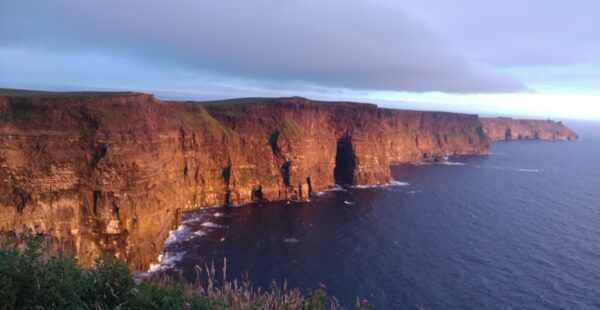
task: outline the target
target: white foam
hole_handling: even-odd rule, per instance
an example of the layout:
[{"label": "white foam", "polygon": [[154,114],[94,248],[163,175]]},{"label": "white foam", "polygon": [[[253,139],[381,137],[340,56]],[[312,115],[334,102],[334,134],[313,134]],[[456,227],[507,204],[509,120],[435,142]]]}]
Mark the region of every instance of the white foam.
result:
[{"label": "white foam", "polygon": [[520,169],[515,169],[520,172],[523,172],[536,173],[541,171],[537,169],[530,169],[522,168],[518,168]]},{"label": "white foam", "polygon": [[372,185],[355,185],[351,187],[353,188],[364,189],[375,188],[379,188],[393,186],[407,186],[411,184],[407,182],[398,181],[393,179],[389,182],[391,183],[378,184]]},{"label": "white foam", "polygon": [[208,221],[201,224],[202,227],[213,228],[227,228],[227,226],[223,225],[221,225]]},{"label": "white foam", "polygon": [[387,184],[378,184],[374,185],[353,185],[352,188],[364,189],[373,188],[382,187],[386,185]]},{"label": "white foam", "polygon": [[406,186],[410,185],[410,183],[401,181],[399,181],[392,179],[390,183],[390,185],[395,186]]},{"label": "white foam", "polygon": [[187,219],[182,221],[182,224],[189,224],[199,222],[203,220],[203,217],[201,216],[197,217],[195,217]]},{"label": "white foam", "polygon": [[185,251],[180,251],[182,252],[165,252],[160,262],[160,268],[161,270],[170,269],[174,268],[176,262],[182,261],[181,260],[186,253]]},{"label": "white foam", "polygon": [[495,170],[510,171],[521,172],[532,173],[536,173],[541,172],[541,170],[534,168],[519,168],[509,167],[489,166],[477,166],[478,168],[497,169]]},{"label": "white foam", "polygon": [[171,230],[168,237],[165,241],[165,247],[172,244],[178,242],[176,241],[188,239],[191,233],[190,229],[186,226],[185,225],[181,225],[175,230]]},{"label": "white foam", "polygon": [[[167,269],[172,267],[176,261],[180,260],[186,252],[174,253],[164,252],[159,254],[157,258],[157,263],[151,263],[147,272],[140,273],[133,278],[137,281],[157,271]],[[184,225],[180,225],[177,229],[169,231],[169,235],[164,243],[163,249],[170,245],[175,243],[179,240],[186,239],[190,237],[190,229]]]},{"label": "white foam", "polygon": [[460,162],[456,162],[442,161],[444,162],[440,162],[437,164],[452,166],[464,166],[467,164]]},{"label": "white foam", "polygon": [[300,240],[295,238],[285,238],[284,241],[286,243],[296,243],[300,242]]},{"label": "white foam", "polygon": [[346,191],[348,190],[338,185],[336,185],[336,186],[330,189],[329,191]]},{"label": "white foam", "polygon": [[[316,193],[315,196],[323,196],[328,194],[329,193],[337,191],[341,191],[348,192],[348,190],[338,185],[335,185],[333,188],[324,190]],[[309,201],[311,200],[306,200]]]},{"label": "white foam", "polygon": [[354,202],[348,201],[344,201],[344,204],[350,205],[354,205],[356,203]]},{"label": "white foam", "polygon": [[159,262],[150,264],[150,266],[147,272],[150,273],[155,272],[159,270],[160,270],[160,262],[162,259],[162,255],[161,253],[158,257],[157,261]]},{"label": "white foam", "polygon": [[193,235],[198,236],[206,236],[206,232],[199,230],[197,232],[196,230],[193,234]]},{"label": "white foam", "polygon": [[158,256],[158,263],[151,264],[147,272],[137,275],[142,278],[147,276],[158,271],[166,270],[174,268],[176,263],[180,261],[186,253],[186,251],[179,252],[165,252]]},{"label": "white foam", "polygon": [[219,218],[217,217],[221,217],[225,216],[223,213],[217,212],[213,214],[213,216]]},{"label": "white foam", "polygon": [[412,162],[409,164],[417,166],[426,165],[431,165],[431,162],[419,161],[416,161]]},{"label": "white foam", "polygon": [[180,252],[166,252],[163,256],[160,264],[168,267],[173,267],[176,262],[181,261],[181,260],[186,253],[186,251],[182,251]]}]

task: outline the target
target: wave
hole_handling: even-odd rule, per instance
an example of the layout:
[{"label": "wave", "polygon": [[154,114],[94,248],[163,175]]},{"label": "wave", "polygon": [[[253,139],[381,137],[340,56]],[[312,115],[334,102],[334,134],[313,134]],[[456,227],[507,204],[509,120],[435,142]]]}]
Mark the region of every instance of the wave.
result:
[{"label": "wave", "polygon": [[295,238],[284,238],[284,242],[287,243],[296,243],[300,242],[300,240]]},{"label": "wave", "polygon": [[189,227],[184,225],[180,225],[177,229],[169,231],[169,235],[167,239],[165,241],[165,247],[169,245],[173,244],[181,240],[185,240],[188,239],[191,234],[191,231]]},{"label": "wave", "polygon": [[329,191],[348,191],[347,189],[341,186],[337,185],[334,186],[334,187],[328,190]]},{"label": "wave", "polygon": [[534,168],[521,168],[509,167],[489,166],[483,166],[477,165],[476,168],[483,168],[500,170],[507,171],[523,172],[530,173],[536,173],[541,172],[541,170]]},{"label": "wave", "polygon": [[193,234],[193,235],[198,236],[205,236],[207,235],[206,232],[202,231],[203,230],[197,230],[199,231],[195,231]]},{"label": "wave", "polygon": [[[180,225],[176,230],[171,230],[168,237],[165,241],[164,246],[165,247],[172,245],[181,241],[186,241],[194,238],[200,236],[205,236],[206,234],[205,232],[198,230],[194,231],[188,226],[184,225]],[[206,226],[203,222],[202,226],[207,227],[214,228],[211,226]],[[219,228],[224,226],[217,225]]]},{"label": "wave", "polygon": [[186,225],[187,224],[191,224],[199,222],[204,220],[204,217],[200,216],[196,217],[195,217],[183,220],[182,223],[182,224]]},{"label": "wave", "polygon": [[380,187],[384,187],[389,185],[391,184],[377,184],[373,185],[355,185],[351,186],[352,188],[363,189],[376,188]]},{"label": "wave", "polygon": [[445,161],[437,163],[441,165],[456,166],[466,166],[466,164],[461,162],[456,162]]},{"label": "wave", "polygon": [[541,171],[537,169],[535,169],[519,168],[517,169],[516,170],[516,171],[523,172],[536,173]]},{"label": "wave", "polygon": [[406,186],[410,185],[410,183],[401,181],[399,181],[392,179],[390,183],[391,186]]},{"label": "wave", "polygon": [[327,195],[327,194],[332,192],[339,191],[348,192],[348,189],[345,188],[340,186],[341,185],[335,185],[333,188],[324,190],[316,193],[315,196],[322,196]]},{"label": "wave", "polygon": [[219,216],[215,214],[222,214],[217,211],[216,213],[212,214],[209,212],[211,209],[218,208],[215,206],[211,207],[208,207],[204,208],[198,212],[196,212],[189,214],[188,214],[183,217],[186,217],[182,222],[183,225],[187,225],[205,221],[208,217],[212,216],[219,217]]},{"label": "wave", "polygon": [[344,203],[344,204],[349,205],[353,205],[356,203],[354,202],[353,202],[345,200]]},{"label": "wave", "polygon": [[390,182],[390,183],[379,184],[371,185],[354,185],[350,187],[354,188],[363,189],[376,188],[380,188],[394,186],[406,186],[410,185],[410,183],[401,181],[398,181],[394,179],[393,178]]},{"label": "wave", "polygon": [[213,216],[219,218],[217,217],[221,217],[225,216],[223,213],[217,212],[213,214]]},{"label": "wave", "polygon": [[432,163],[428,161],[427,162],[425,161],[413,161],[415,162],[411,162],[410,164],[416,166],[427,165],[431,165]]},{"label": "wave", "polygon": [[163,270],[172,269],[174,268],[176,263],[182,260],[187,251],[182,251],[180,252],[165,252],[158,256],[158,263],[149,265],[151,266],[148,271],[145,275],[159,271]]},{"label": "wave", "polygon": [[[388,183],[379,184],[367,185],[353,185],[349,188],[360,189],[379,188],[393,186],[405,186],[410,185],[410,184],[406,182],[398,181],[393,179]],[[341,185],[336,185],[336,186],[330,189],[320,192],[317,193],[316,196],[322,196],[330,192],[338,191],[349,192],[349,189],[345,187],[339,186]]]},{"label": "wave", "polygon": [[201,224],[202,227],[213,228],[226,228],[229,226],[221,225],[208,221]]}]

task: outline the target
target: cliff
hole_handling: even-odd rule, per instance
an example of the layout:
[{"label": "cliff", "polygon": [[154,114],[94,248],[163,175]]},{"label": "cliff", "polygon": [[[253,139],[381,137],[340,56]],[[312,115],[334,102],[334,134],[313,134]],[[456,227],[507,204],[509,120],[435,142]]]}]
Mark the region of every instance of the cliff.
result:
[{"label": "cliff", "polygon": [[40,93],[0,91],[0,231],[9,232],[36,229],[57,236],[66,250],[76,253],[81,263],[90,265],[99,254],[113,255],[127,262],[133,271],[145,270],[156,259],[170,230],[177,226],[181,211],[220,204],[240,204],[263,200],[304,200],[314,193],[331,188],[338,182],[354,185],[390,183],[389,163],[406,162],[445,155],[484,154],[488,152],[489,142],[477,116],[451,113],[406,111],[378,108],[374,105],[342,102],[330,103],[318,102],[296,97],[272,99],[253,98],[201,103],[162,102],[150,95],[137,93]]},{"label": "cliff", "polygon": [[481,118],[485,133],[493,141],[524,140],[578,140],[577,134],[560,122],[548,120],[524,120],[500,117],[502,118]]}]

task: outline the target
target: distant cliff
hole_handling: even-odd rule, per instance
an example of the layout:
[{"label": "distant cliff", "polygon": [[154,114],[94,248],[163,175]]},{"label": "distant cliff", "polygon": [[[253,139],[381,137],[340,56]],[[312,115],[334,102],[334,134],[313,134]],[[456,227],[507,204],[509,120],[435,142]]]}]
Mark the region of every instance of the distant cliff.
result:
[{"label": "distant cliff", "polygon": [[548,120],[526,120],[507,118],[481,118],[485,133],[489,136],[492,141],[525,140],[578,140],[577,134],[560,122]]},{"label": "distant cliff", "polygon": [[125,261],[136,271],[147,269],[161,251],[169,231],[178,225],[181,211],[222,204],[240,204],[263,200],[304,200],[314,193],[331,188],[337,183],[364,185],[390,182],[389,163],[413,161],[445,155],[488,154],[489,141],[476,115],[382,109],[370,104],[318,102],[296,97],[273,99],[253,98],[204,103],[162,102],[150,95],[137,93],[30,93],[5,91],[0,97],[0,231],[17,232],[29,228],[51,233],[61,239],[65,248],[76,253],[83,264],[89,264],[101,253],[113,255]]}]

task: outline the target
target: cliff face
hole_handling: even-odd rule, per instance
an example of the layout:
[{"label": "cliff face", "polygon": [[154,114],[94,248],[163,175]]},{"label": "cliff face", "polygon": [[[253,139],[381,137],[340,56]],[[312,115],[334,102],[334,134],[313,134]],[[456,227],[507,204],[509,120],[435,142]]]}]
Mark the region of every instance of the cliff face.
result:
[{"label": "cliff face", "polygon": [[389,164],[456,154],[486,154],[490,144],[476,115],[380,109],[373,105],[350,103],[320,103],[301,98],[249,99],[199,104],[158,101],[149,95],[132,93],[115,94],[0,95],[0,230],[16,232],[35,227],[59,237],[67,249],[76,253],[83,264],[89,264],[102,252],[125,260],[134,271],[145,270],[156,259],[170,230],[178,224],[180,213],[185,210],[220,204],[241,204],[259,200],[306,199],[312,194],[332,187],[338,182],[358,185],[388,183],[390,179]]},{"label": "cliff face", "polygon": [[494,141],[525,140],[578,140],[577,134],[560,122],[556,122],[549,120],[520,120],[509,118],[481,118],[485,133]]}]

